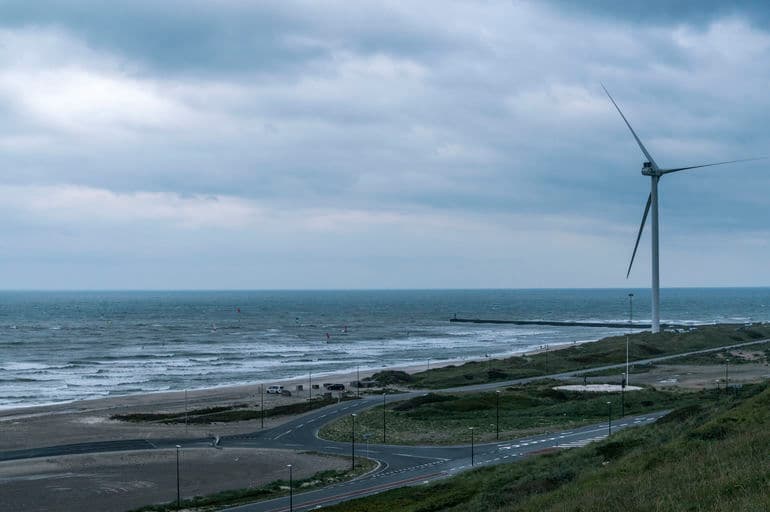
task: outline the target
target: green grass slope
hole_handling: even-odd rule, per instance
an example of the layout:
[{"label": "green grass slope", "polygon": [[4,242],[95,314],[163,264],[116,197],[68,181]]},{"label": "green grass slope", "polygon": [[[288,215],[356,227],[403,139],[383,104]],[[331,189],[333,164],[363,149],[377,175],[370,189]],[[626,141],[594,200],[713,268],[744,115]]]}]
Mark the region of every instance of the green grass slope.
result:
[{"label": "green grass slope", "polygon": [[349,502],[326,509],[335,512],[368,511],[430,512],[549,511],[738,511],[770,511],[770,388],[765,384],[745,387],[727,399],[682,407],[654,425],[622,431],[601,443],[531,458],[522,462],[483,468],[429,485],[396,490],[366,499]]},{"label": "green grass slope", "polygon": [[[626,359],[625,336],[616,336],[589,343],[581,344],[545,353],[479,362],[471,362],[458,366],[452,365],[420,372],[408,377],[404,383],[416,388],[436,389],[508,380],[590,368],[603,365],[623,363]],[[630,335],[629,352],[631,361],[729,345],[770,338],[770,324],[755,324],[751,326],[722,324],[714,326],[704,326],[684,332],[666,332],[655,334],[643,332]]]}]

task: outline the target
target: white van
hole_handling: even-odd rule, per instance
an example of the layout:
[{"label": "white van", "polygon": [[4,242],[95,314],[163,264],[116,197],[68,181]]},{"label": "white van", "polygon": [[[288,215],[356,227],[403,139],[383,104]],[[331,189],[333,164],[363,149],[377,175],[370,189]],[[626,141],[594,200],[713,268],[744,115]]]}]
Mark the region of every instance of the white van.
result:
[{"label": "white van", "polygon": [[279,385],[272,385],[267,388],[267,393],[270,394],[282,394],[284,390],[284,387]]}]

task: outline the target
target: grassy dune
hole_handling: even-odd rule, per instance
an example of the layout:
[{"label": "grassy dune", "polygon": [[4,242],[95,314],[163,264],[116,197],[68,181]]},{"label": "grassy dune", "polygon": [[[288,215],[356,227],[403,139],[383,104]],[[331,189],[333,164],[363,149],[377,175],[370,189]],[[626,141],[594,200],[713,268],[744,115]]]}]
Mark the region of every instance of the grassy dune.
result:
[{"label": "grassy dune", "polygon": [[[428,370],[410,376],[405,383],[416,388],[436,389],[538,376],[561,372],[577,370],[624,362],[626,357],[625,336],[608,337],[596,342],[576,345],[547,353],[511,357],[506,359],[467,363],[460,366],[450,366]],[[706,326],[680,333],[666,332],[655,334],[647,332],[632,334],[629,338],[629,353],[632,360],[649,358],[723,346],[749,341],[770,338],[770,324],[757,324],[750,326],[724,324],[716,326]]]},{"label": "grassy dune", "polygon": [[766,383],[742,388],[728,398],[700,405],[692,404],[679,409],[654,425],[622,431],[603,442],[581,448],[531,458],[522,462],[478,469],[431,485],[396,490],[366,499],[349,502],[325,509],[331,512],[389,512],[396,509],[400,512],[490,512],[606,511],[629,510],[670,512],[679,511],[770,511],[770,389]]},{"label": "grassy dune", "polygon": [[[337,399],[320,397],[311,401],[298,402],[279,406],[261,411],[257,406],[253,407],[248,404],[238,404],[200,409],[194,409],[187,412],[159,413],[141,413],[119,414],[112,415],[110,419],[137,423],[146,422],[151,422],[171,424],[175,423],[206,424],[256,420],[262,417],[269,417],[300,414],[336,403]],[[357,398],[351,396],[343,396],[341,400],[352,400]]]},{"label": "grassy dune", "polygon": [[[498,394],[494,391],[471,393],[432,393],[389,405],[385,409],[387,442],[393,444],[458,444],[470,442],[468,427],[474,427],[476,440],[481,442],[496,440]],[[499,399],[500,439],[504,439],[603,421],[608,417],[607,400],[612,402],[612,416],[617,419],[621,411],[621,393],[582,393],[551,389],[562,382],[546,380],[500,389]],[[715,391],[698,392],[645,390],[625,393],[625,415],[638,414],[655,410],[668,409],[719,398]],[[378,407],[358,414],[356,421],[357,442],[361,442],[361,434],[371,433],[373,442],[382,442],[383,407]],[[351,417],[345,417],[323,427],[319,433],[322,438],[349,442],[352,430]]]}]

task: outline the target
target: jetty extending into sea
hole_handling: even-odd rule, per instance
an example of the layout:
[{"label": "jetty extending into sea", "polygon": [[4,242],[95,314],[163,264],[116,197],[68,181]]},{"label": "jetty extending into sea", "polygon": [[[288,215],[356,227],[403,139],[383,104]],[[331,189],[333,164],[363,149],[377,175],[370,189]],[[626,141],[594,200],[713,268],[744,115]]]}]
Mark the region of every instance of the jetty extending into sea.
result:
[{"label": "jetty extending into sea", "polygon": [[[624,322],[604,322],[582,321],[562,321],[540,320],[511,320],[459,318],[455,316],[449,322],[483,324],[502,324],[525,325],[559,326],[584,327],[624,328],[637,329],[651,329],[651,324],[634,323]],[[696,326],[685,324],[666,324],[660,323],[662,329],[688,329]]]}]

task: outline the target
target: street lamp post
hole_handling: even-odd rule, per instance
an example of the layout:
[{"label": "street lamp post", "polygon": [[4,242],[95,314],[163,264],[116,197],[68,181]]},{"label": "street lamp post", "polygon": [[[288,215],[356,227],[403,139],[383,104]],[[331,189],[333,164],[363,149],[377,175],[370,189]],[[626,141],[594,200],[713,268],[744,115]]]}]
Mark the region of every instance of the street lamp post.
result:
[{"label": "street lamp post", "polygon": [[499,422],[500,418],[500,390],[496,390],[496,440],[499,441],[499,436],[500,426]]},{"label": "street lamp post", "polygon": [[351,469],[354,470],[355,468],[355,425],[356,413],[351,413],[352,420],[352,424],[351,447]]},{"label": "street lamp post", "polygon": [[729,391],[729,376],[728,372],[729,360],[725,359],[725,393],[726,395]]},{"label": "street lamp post", "polygon": [[624,410],[624,392],[626,385],[626,380],[625,376],[622,376],[621,387],[621,418],[625,417]]},{"label": "street lamp post", "polygon": [[260,384],[261,400],[261,429],[264,429],[265,409],[264,406],[264,384]]},{"label": "street lamp post", "polygon": [[309,402],[312,401],[312,371],[309,371],[309,375],[308,392],[308,400]]},{"label": "street lamp post", "polygon": [[359,367],[358,363],[356,367],[357,373],[356,393],[356,398],[360,398],[360,384],[361,386],[360,378]]},{"label": "street lamp post", "polygon": [[180,480],[180,465],[179,467],[180,459],[180,450],[181,446],[176,444],[176,476],[177,498],[177,509],[181,508]]},{"label": "street lamp post", "polygon": [[607,402],[608,408],[608,436],[612,435],[611,434],[611,402],[609,401]]},{"label": "street lamp post", "polygon": [[[627,334],[626,337],[626,385],[629,381],[629,334]],[[634,294],[629,292],[629,325],[632,326],[633,324],[633,312],[632,303]]]},{"label": "street lamp post", "polygon": [[293,469],[292,464],[288,464],[287,466],[289,470],[289,499],[290,503],[289,512],[293,512]]},{"label": "street lamp post", "polygon": [[386,442],[386,392],[383,391],[382,395],[383,397],[383,410],[382,414],[383,424],[383,431],[382,429],[383,437],[383,444],[387,443]]},{"label": "street lamp post", "polygon": [[184,395],[185,405],[185,433],[187,436],[188,432],[188,392],[186,388],[185,389]]},{"label": "street lamp post", "polygon": [[474,451],[474,427],[469,427],[469,429],[471,433],[471,465],[473,466],[475,462]]}]

